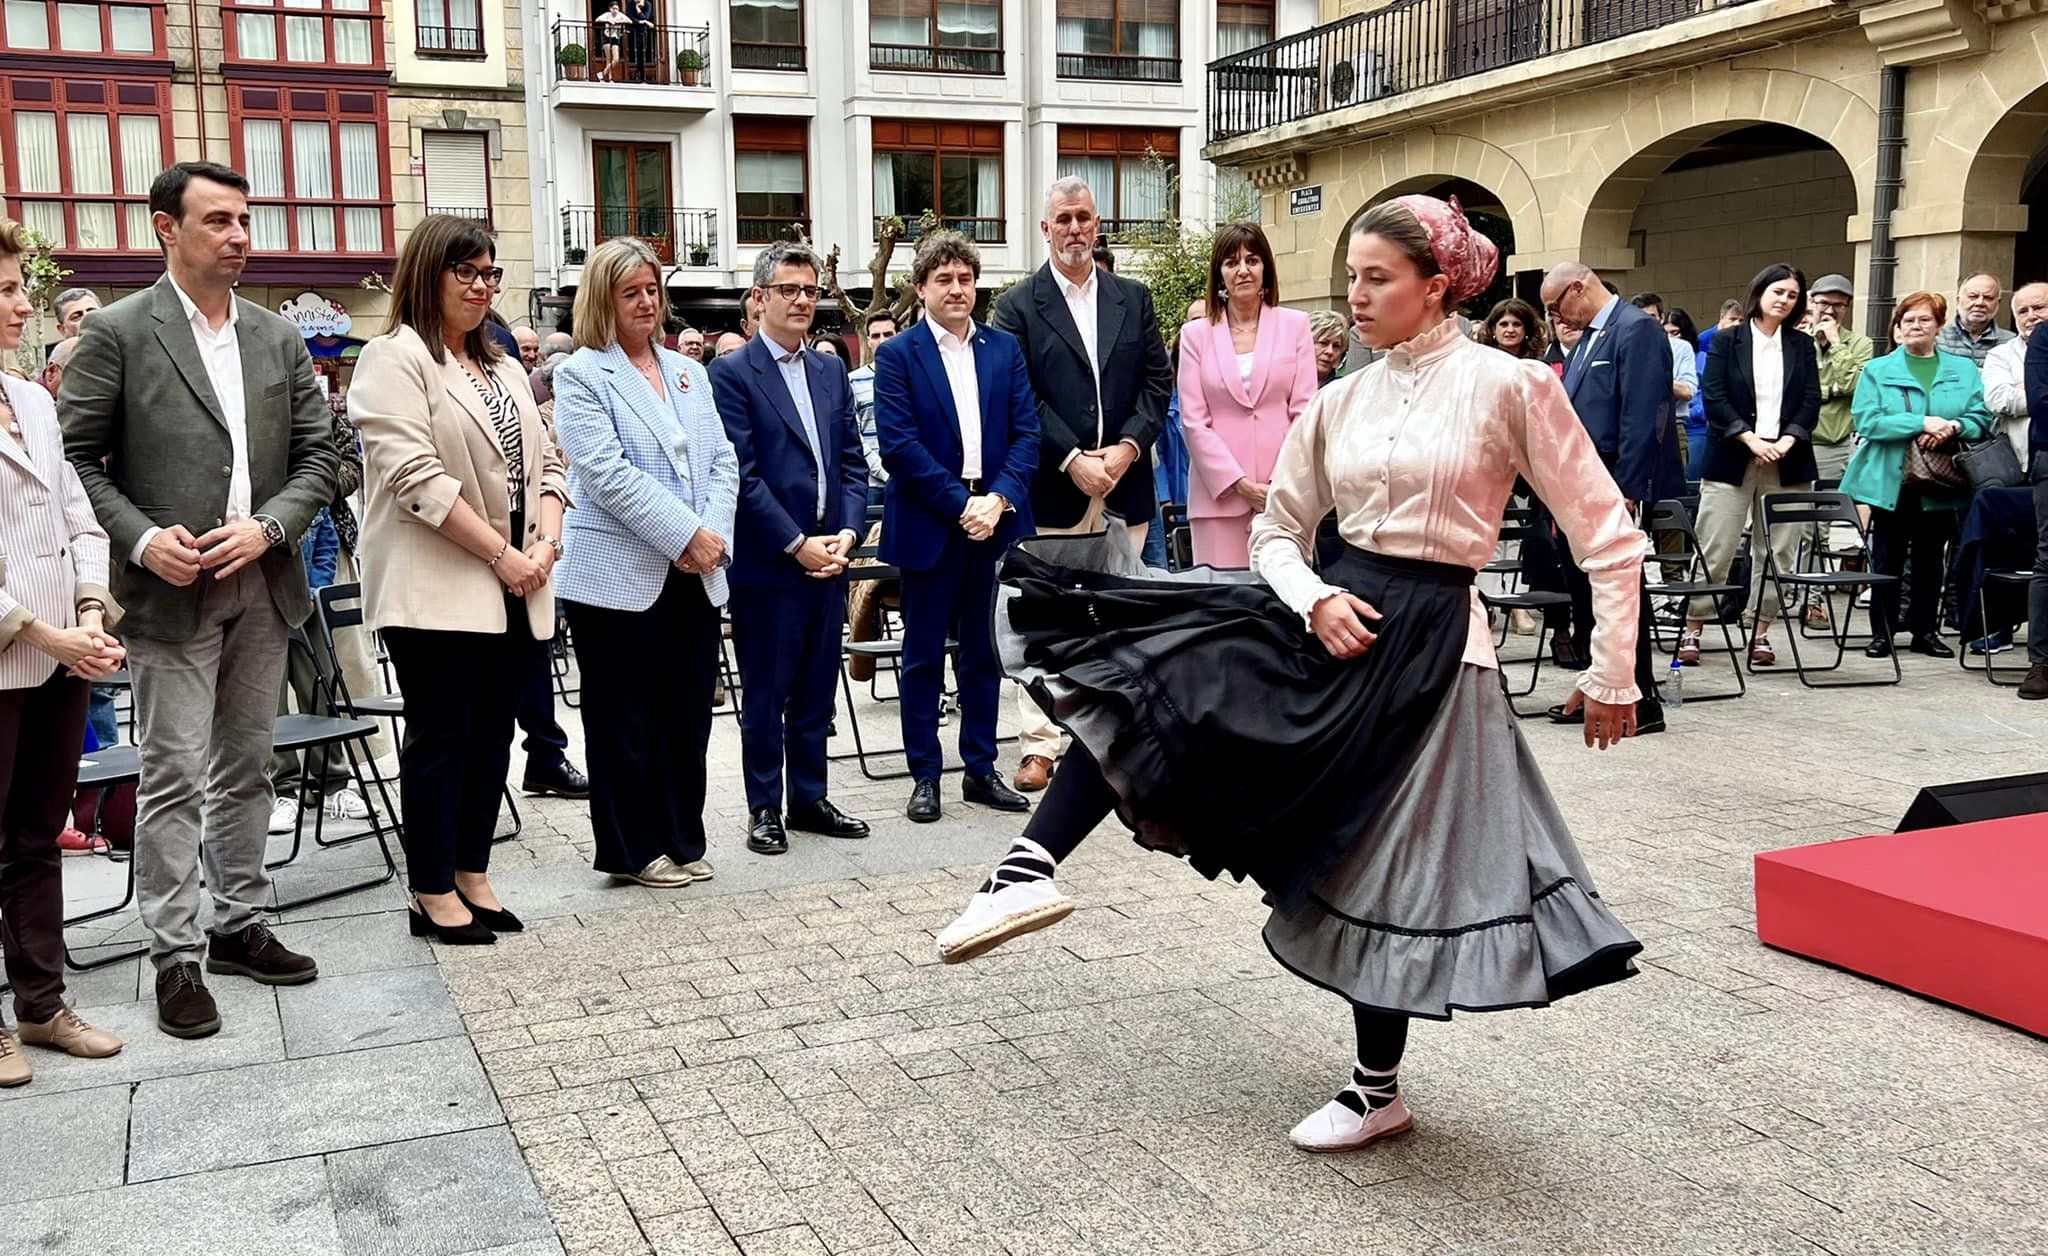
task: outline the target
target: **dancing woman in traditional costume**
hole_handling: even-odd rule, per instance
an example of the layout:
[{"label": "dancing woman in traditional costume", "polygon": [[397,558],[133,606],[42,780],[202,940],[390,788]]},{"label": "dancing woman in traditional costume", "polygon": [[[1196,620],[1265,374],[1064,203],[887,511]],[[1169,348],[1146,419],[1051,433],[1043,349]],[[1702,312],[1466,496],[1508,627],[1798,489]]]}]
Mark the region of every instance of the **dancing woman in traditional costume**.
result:
[{"label": "dancing woman in traditional costume", "polygon": [[[1472,587],[1477,570],[1494,557],[1504,508],[1519,473],[1550,506],[1595,589],[1592,664],[1567,705],[1584,708],[1586,744],[1604,748],[1633,733],[1636,609],[1644,540],[1553,373],[1466,340],[1448,311],[1490,286],[1499,255],[1453,202],[1408,195],[1366,213],[1349,240],[1350,304],[1365,341],[1387,355],[1320,392],[1288,435],[1250,546],[1258,583],[1166,580],[1123,562],[1098,538],[1029,541],[1006,558],[998,621],[1008,668],[1076,739],[1024,835],[938,944],[954,963],[1065,916],[1074,906],[1052,882],[1055,865],[1113,810],[1144,845],[1180,855],[1206,876],[1252,877],[1273,909],[1263,936],[1281,965],[1352,1003],[1359,1051],[1350,1084],[1290,1133],[1296,1145],[1319,1152],[1352,1149],[1412,1127],[1396,1081],[1410,1018],[1533,1006],[1629,975],[1640,945],[1604,906],[1503,700],[1487,619]],[[1347,549],[1320,573],[1310,565],[1316,526],[1334,508]]]}]

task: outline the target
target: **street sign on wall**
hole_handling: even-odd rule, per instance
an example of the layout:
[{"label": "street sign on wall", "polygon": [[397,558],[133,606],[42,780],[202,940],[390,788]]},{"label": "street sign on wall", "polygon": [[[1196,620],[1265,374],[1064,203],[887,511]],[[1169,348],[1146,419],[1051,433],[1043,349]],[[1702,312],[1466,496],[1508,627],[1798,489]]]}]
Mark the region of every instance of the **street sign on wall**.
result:
[{"label": "street sign on wall", "polygon": [[1291,216],[1307,216],[1320,214],[1322,210],[1322,195],[1323,189],[1320,184],[1306,187],[1291,189],[1289,195],[1289,211]]}]

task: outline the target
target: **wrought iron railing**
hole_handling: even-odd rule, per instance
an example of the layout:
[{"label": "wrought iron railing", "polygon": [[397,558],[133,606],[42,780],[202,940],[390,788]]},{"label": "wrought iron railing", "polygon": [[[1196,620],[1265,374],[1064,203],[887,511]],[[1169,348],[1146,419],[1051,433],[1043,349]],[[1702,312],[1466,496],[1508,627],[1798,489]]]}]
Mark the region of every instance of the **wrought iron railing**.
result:
[{"label": "wrought iron railing", "polygon": [[665,265],[714,266],[719,263],[716,210],[663,207],[613,206],[585,207],[570,206],[562,211],[563,261],[568,265],[583,265],[589,250],[606,240],[622,236],[636,236],[650,244]]},{"label": "wrought iron railing", "polygon": [[1349,17],[1212,61],[1208,68],[1210,141],[1223,140],[1359,104],[1380,100],[1489,70],[1525,63],[1555,53],[1659,27],[1711,9],[1732,7],[1748,0],[1400,0],[1382,9]]},{"label": "wrought iron railing", "polygon": [[1101,235],[1114,238],[1112,242],[1121,243],[1160,238],[1170,233],[1177,225],[1174,219],[1166,218],[1103,218],[1098,221],[1098,230]]},{"label": "wrought iron railing", "polygon": [[1000,75],[1003,71],[1003,50],[996,49],[936,47],[927,45],[870,44],[870,68],[875,70]]},{"label": "wrought iron railing", "polygon": [[737,217],[736,225],[737,243],[744,245],[768,244],[783,239],[796,240],[800,230],[805,239],[809,237],[811,226],[810,218],[804,217],[742,216]]},{"label": "wrought iron railing", "polygon": [[[938,220],[937,229],[957,230],[975,243],[1004,243],[1006,220],[1000,216],[945,216]],[[905,215],[902,240],[914,241],[922,237],[923,230],[917,218]],[[884,216],[877,215],[874,220],[875,234],[878,239]]]},{"label": "wrought iron railing", "polygon": [[707,83],[711,40],[709,27],[639,24],[611,24],[595,21],[558,21],[553,28],[557,81],[694,86]]},{"label": "wrought iron railing", "polygon": [[473,220],[489,225],[491,221],[491,210],[486,206],[438,206],[430,204],[425,207],[428,215],[446,215]]},{"label": "wrought iron railing", "polygon": [[734,40],[731,45],[732,65],[740,69],[800,71],[806,68],[805,46],[801,44],[754,42]]},{"label": "wrought iron railing", "polygon": [[416,21],[417,52],[430,55],[457,57],[480,57],[484,55],[482,27],[428,21],[422,10]]},{"label": "wrought iron railing", "polygon": [[1153,82],[1179,82],[1181,74],[1181,59],[1177,56],[1167,57],[1074,52],[1056,53],[1056,71],[1059,78]]}]

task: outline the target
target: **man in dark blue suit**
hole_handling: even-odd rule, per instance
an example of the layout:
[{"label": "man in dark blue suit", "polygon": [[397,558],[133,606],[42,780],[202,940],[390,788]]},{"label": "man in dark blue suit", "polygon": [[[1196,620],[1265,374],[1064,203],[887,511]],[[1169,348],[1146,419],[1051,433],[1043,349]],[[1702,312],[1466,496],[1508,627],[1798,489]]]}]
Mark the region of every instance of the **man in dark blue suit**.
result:
[{"label": "man in dark blue suit", "polygon": [[[1594,271],[1579,263],[1564,263],[1547,273],[1540,292],[1546,310],[1557,322],[1582,329],[1580,341],[1567,361],[1563,383],[1576,411],[1632,510],[1643,512],[1682,486],[1676,431],[1672,421],[1673,356],[1661,322],[1608,290]],[[1635,674],[1642,696],[1636,709],[1638,735],[1665,731],[1665,722],[1652,663],[1655,648],[1649,597],[1643,597],[1639,622]],[[1565,568],[1566,586],[1573,599],[1573,652],[1582,660],[1588,657],[1593,624],[1590,583],[1574,562]],[[1550,709],[1551,718],[1566,723],[1582,722],[1583,714],[1560,705]]]},{"label": "man in dark blue suit", "polygon": [[785,767],[788,793],[787,828],[841,838],[865,838],[868,825],[839,811],[827,798],[826,742],[833,713],[846,599],[846,564],[865,521],[868,476],[845,367],[839,359],[803,348],[820,297],[818,258],[807,246],[780,241],[758,254],[749,299],[761,307],[761,328],[745,349],[714,360],[709,369],[718,410],[739,459],[740,495],[729,581],[733,636],[744,694],[741,721],[749,821],[748,849],[765,855],[788,850],[783,809]]},{"label": "man in dark blue suit", "polygon": [[1016,338],[972,322],[981,258],[972,243],[955,231],[927,235],[917,250],[911,278],[927,315],[924,321],[880,346],[875,362],[875,423],[882,460],[888,473],[880,558],[902,569],[901,592],[905,624],[900,708],[906,754],[915,786],[905,814],[914,822],[935,822],[942,815],[937,783],[943,767],[938,721],[947,634],[957,631],[964,799],[1007,811],[1027,811],[1029,803],[994,771],[1000,675],[993,630],[997,559],[1013,540],[1032,531],[1029,496],[1040,440],[1035,398]]}]

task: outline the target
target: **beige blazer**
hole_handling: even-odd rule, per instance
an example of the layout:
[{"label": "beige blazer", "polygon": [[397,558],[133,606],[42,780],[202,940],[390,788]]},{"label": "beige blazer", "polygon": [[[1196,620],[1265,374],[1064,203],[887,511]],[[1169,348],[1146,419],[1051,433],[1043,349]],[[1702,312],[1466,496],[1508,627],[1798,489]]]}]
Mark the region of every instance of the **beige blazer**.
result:
[{"label": "beige blazer", "polygon": [[53,401],[41,386],[0,375],[7,400],[22,425],[27,450],[0,431],[0,690],[41,686],[58,668],[57,660],[16,640],[33,617],[65,630],[76,625],[76,602],[87,597],[99,598],[106,606],[105,625],[112,630],[122,613],[109,592],[109,541],[94,515],[84,487],[66,456]]},{"label": "beige blazer", "polygon": [[[505,588],[488,564],[438,531],[458,497],[517,548],[529,547],[540,536],[540,494],[551,491],[568,504],[563,460],[541,421],[524,371],[516,358],[501,358],[492,371],[520,410],[527,481],[524,500],[525,535],[511,539],[506,458],[476,387],[452,353],[437,363],[416,331],[404,326],[363,346],[346,399],[364,446],[366,506],[359,550],[366,620],[373,629],[400,627],[496,633],[506,629]],[[552,580],[526,598],[529,625],[536,640],[549,639],[556,629]]]}]

